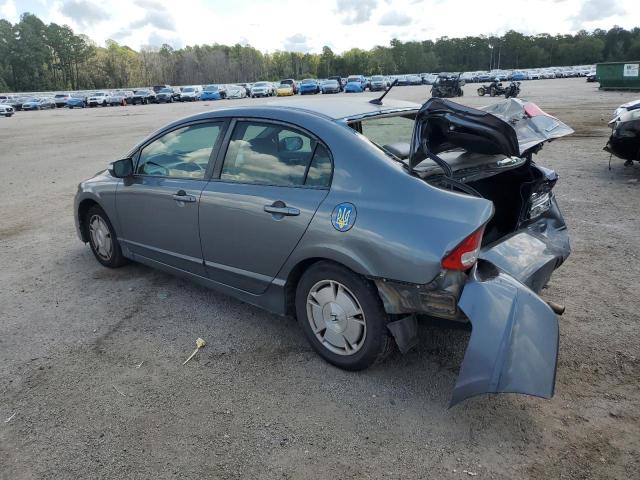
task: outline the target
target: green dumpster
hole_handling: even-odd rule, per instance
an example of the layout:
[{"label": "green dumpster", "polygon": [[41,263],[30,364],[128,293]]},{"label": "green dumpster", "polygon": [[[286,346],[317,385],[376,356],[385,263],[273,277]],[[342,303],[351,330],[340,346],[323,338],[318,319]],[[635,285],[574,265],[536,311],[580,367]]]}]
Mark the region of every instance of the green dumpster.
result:
[{"label": "green dumpster", "polygon": [[604,90],[631,90],[640,91],[640,61],[627,61],[625,62],[612,62],[600,63],[596,65],[596,79],[600,84],[600,88]]}]

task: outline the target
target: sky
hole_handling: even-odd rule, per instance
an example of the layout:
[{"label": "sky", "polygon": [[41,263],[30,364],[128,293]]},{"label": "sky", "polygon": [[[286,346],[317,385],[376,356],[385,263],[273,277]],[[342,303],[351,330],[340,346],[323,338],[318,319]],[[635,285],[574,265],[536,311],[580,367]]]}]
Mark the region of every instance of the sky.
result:
[{"label": "sky", "polygon": [[640,0],[508,0],[495,2],[485,0],[171,0],[0,0],[0,17],[16,23],[23,12],[34,13],[46,23],[68,24],[77,33],[84,33],[101,46],[108,38],[136,49],[146,46],[158,47],[165,43],[177,48],[198,44],[249,44],[265,52],[280,50],[319,53],[325,44],[338,54],[353,47],[369,49],[376,45],[387,45],[393,37],[404,41],[493,34],[500,35],[511,29],[527,34],[546,33],[572,33],[581,29],[608,28],[617,25],[629,29],[640,25]]}]

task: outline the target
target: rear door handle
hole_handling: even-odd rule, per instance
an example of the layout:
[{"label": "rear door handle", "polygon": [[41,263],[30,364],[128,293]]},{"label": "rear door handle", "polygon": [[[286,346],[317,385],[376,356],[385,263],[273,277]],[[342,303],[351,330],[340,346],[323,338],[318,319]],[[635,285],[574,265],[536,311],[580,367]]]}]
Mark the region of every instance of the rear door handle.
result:
[{"label": "rear door handle", "polygon": [[300,215],[300,210],[296,208],[284,206],[264,205],[264,211],[275,215],[296,216]]},{"label": "rear door handle", "polygon": [[177,201],[188,203],[191,203],[196,202],[196,197],[192,195],[188,195],[184,190],[180,190],[175,194],[173,195],[173,199]]}]

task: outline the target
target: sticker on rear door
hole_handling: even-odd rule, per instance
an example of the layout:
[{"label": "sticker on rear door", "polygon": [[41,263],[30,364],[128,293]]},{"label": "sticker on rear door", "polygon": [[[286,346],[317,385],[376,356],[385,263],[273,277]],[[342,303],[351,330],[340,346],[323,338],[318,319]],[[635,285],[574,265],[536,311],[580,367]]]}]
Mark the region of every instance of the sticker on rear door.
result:
[{"label": "sticker on rear door", "polygon": [[335,207],[332,213],[331,220],[333,227],[340,232],[346,232],[352,228],[356,219],[356,209],[354,205],[350,203],[341,203]]}]

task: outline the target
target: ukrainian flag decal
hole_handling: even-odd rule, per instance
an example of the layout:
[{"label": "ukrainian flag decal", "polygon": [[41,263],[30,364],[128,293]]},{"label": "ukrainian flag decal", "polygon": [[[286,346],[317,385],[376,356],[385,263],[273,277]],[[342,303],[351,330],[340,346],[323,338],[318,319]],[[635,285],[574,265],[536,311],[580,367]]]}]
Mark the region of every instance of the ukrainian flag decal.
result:
[{"label": "ukrainian flag decal", "polygon": [[350,203],[341,203],[335,207],[332,213],[331,220],[333,227],[340,232],[346,232],[352,228],[356,219],[356,209],[354,205]]}]

